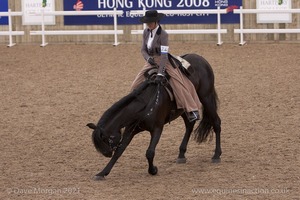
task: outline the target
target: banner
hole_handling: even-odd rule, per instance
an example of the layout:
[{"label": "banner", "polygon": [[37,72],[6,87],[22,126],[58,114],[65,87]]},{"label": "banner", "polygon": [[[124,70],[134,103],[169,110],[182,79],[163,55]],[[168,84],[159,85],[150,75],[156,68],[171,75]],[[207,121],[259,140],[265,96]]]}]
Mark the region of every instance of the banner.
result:
[{"label": "banner", "polygon": [[[292,21],[292,14],[290,13],[269,13],[263,14],[265,13],[261,14],[257,14],[257,23],[291,23]],[[280,10],[285,9],[291,9],[291,0],[256,0],[257,5],[257,9]]]},{"label": "banner", "polygon": [[[24,13],[23,18],[22,16],[23,24],[24,25],[41,25],[42,20],[42,16],[40,16],[29,14],[32,12],[37,12],[39,13],[44,9],[45,12],[50,11],[55,11],[55,0],[47,0],[46,5],[47,6],[43,7],[43,0],[22,0],[22,10]],[[44,16],[45,25],[54,25],[55,23],[55,16]]]},{"label": "banner", "polygon": [[[129,15],[131,10],[143,10],[144,6],[148,10],[156,9],[157,10],[175,10],[198,9],[217,9],[218,5],[223,9],[227,9],[230,13],[221,15],[221,19],[222,23],[239,23],[239,15],[233,14],[232,9],[242,6],[242,0],[92,0],[94,1],[86,0],[64,0],[64,10],[67,11],[75,10],[79,11],[84,10],[112,10],[117,7],[117,10],[123,10],[124,12],[123,16],[118,16],[118,25],[135,24],[140,24],[139,20],[139,16],[134,17]],[[160,21],[163,24],[217,24],[217,14],[177,14],[175,15],[168,15]],[[113,17],[105,15],[100,15],[96,16],[64,16],[64,25],[109,25],[113,24]]]},{"label": "banner", "polygon": [[[8,0],[1,0],[0,7],[0,12],[8,12]],[[0,25],[8,25],[8,17],[4,16],[0,16]]]}]

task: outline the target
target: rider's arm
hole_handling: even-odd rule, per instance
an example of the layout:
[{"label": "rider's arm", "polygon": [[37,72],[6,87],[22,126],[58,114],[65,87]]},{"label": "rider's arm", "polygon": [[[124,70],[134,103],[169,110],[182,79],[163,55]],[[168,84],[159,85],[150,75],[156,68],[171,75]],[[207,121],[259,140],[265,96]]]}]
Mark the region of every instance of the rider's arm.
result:
[{"label": "rider's arm", "polygon": [[159,65],[158,74],[159,75],[160,75],[164,76],[165,74],[165,67],[168,60],[168,52],[169,46],[168,39],[168,35],[166,31],[162,30],[161,35],[161,44],[160,49],[161,57]]}]

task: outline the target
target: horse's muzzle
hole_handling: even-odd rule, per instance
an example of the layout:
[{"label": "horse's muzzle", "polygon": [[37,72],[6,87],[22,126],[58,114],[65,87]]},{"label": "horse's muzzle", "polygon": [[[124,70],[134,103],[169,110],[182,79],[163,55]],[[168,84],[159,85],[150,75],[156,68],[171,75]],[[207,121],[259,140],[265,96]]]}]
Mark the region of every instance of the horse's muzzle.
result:
[{"label": "horse's muzzle", "polygon": [[106,157],[111,158],[113,154],[113,151],[102,151],[101,153]]}]

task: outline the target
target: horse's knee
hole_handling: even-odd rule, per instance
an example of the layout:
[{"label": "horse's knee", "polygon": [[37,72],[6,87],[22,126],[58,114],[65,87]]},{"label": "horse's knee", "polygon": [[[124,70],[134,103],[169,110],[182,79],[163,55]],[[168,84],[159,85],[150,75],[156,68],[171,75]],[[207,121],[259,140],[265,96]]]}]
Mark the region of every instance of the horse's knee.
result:
[{"label": "horse's knee", "polygon": [[149,161],[149,159],[153,159],[155,155],[155,152],[152,150],[147,150],[146,153],[146,157]]}]

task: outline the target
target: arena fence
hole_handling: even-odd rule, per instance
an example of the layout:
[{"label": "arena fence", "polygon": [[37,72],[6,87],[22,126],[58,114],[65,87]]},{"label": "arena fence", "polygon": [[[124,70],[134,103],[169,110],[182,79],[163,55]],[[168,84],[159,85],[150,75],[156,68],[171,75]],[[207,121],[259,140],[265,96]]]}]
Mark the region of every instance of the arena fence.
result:
[{"label": "arena fence", "polygon": [[[40,31],[30,31],[30,35],[42,35],[42,42],[41,46],[45,46],[49,43],[46,43],[45,39],[45,35],[91,35],[110,34],[114,35],[114,44],[115,46],[119,44],[118,41],[117,35],[119,34],[123,34],[123,30],[118,30],[117,27],[117,15],[122,15],[124,11],[116,10],[116,8],[112,11],[79,11],[81,12],[75,11],[49,11],[45,12],[43,8],[41,12],[30,13],[30,14],[38,16],[42,16],[41,27],[42,25],[42,30]],[[113,16],[114,20],[114,29],[112,30],[64,30],[46,31],[45,28],[45,23],[44,16],[61,16],[59,15],[67,16],[88,15],[109,15]]]},{"label": "arena fence", "polygon": [[23,12],[12,12],[10,8],[8,11],[9,12],[0,12],[0,16],[7,16],[8,18],[8,29],[10,30],[6,31],[0,31],[0,36],[9,36],[9,44],[6,46],[11,47],[15,45],[15,43],[13,43],[13,39],[12,36],[20,35],[24,35],[24,31],[13,31],[12,26],[12,16],[22,16],[23,14]]},{"label": "arena fence", "polygon": [[[89,15],[99,15],[103,14],[108,15],[114,17],[114,29],[112,30],[45,30],[45,24],[43,19],[41,22],[41,31],[30,31],[30,35],[42,35],[42,42],[41,46],[46,46],[47,44],[45,38],[46,35],[103,35],[107,34],[114,35],[114,45],[118,45],[118,39],[117,35],[124,34],[124,30],[118,30],[117,15],[123,14],[123,11],[119,11],[115,9],[110,11],[72,11],[46,11],[48,12],[42,10],[42,12],[35,13],[31,13],[32,15],[41,16],[52,16]],[[234,34],[240,34],[240,46],[245,44],[244,38],[244,34],[261,33],[274,33],[272,34],[283,33],[285,34],[290,33],[300,33],[300,28],[286,29],[244,29],[244,15],[247,14],[270,13],[291,13],[298,14],[300,13],[300,9],[271,10],[257,9],[244,9],[241,6],[240,9],[235,9],[232,11],[236,14],[240,14],[240,29],[234,29]],[[166,14],[217,14],[217,29],[174,29],[165,30],[170,34],[218,34],[218,40],[217,44],[220,45],[223,43],[221,38],[221,34],[227,34],[227,29],[221,29],[221,15],[227,13],[227,10],[218,8],[219,9],[199,10],[159,10]],[[24,31],[13,31],[12,20],[12,16],[23,16],[24,12],[12,12],[10,8],[7,12],[0,12],[0,16],[8,16],[8,31],[0,31],[0,36],[9,36],[9,44],[6,46],[10,47],[14,46],[13,40],[13,36],[20,36],[24,35]],[[130,11],[130,15],[144,15],[145,9],[143,10],[134,10]],[[142,34],[144,30],[131,30],[131,34]]]},{"label": "arena fence", "polygon": [[300,9],[293,9],[277,10],[257,9],[243,9],[242,5],[240,8],[241,9],[234,9],[233,13],[234,12],[236,14],[240,14],[240,28],[238,29],[234,29],[234,33],[236,33],[240,34],[240,45],[244,45],[246,43],[244,40],[244,34],[250,33],[248,34],[257,33],[300,33],[300,28],[294,29],[246,29],[242,28],[244,27],[243,21],[244,21],[243,15],[246,14],[271,13],[300,13]]},{"label": "arena fence", "polygon": [[[167,15],[170,14],[217,14],[217,28],[215,29],[177,29],[175,30],[171,29],[165,31],[169,34],[217,34],[218,36],[218,40],[217,44],[220,45],[223,43],[221,39],[221,34],[225,34],[227,33],[227,29],[221,29],[221,14],[226,14],[228,10],[224,9],[220,9],[220,7],[216,8],[218,9],[214,9],[190,10],[159,10],[157,11]],[[144,9],[142,10],[134,10],[130,11],[130,15],[135,15],[133,16],[139,15],[143,15],[147,11]],[[131,30],[131,34],[142,34],[144,30]],[[145,28],[145,27],[146,26],[142,27]]]}]

